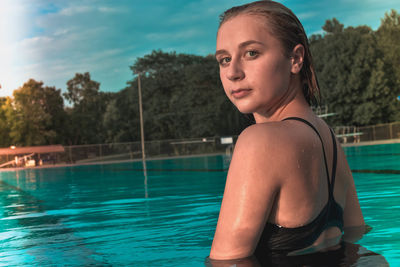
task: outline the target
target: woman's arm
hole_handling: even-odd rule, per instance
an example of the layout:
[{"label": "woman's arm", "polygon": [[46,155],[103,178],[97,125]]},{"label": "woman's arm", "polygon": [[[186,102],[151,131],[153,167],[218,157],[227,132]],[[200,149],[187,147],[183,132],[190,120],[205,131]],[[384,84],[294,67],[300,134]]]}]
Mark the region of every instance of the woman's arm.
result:
[{"label": "woman's arm", "polygon": [[366,231],[366,227],[358,199],[354,181],[350,168],[345,157],[345,155],[339,144],[338,147],[338,156],[342,159],[341,163],[345,165],[341,168],[341,175],[345,176],[347,183],[346,195],[345,199],[343,215],[344,225],[344,233],[342,238],[344,241],[352,243],[362,238],[362,237]]},{"label": "woman's arm", "polygon": [[349,177],[351,181],[347,190],[346,198],[346,202],[343,215],[344,223],[344,233],[342,239],[347,242],[353,243],[357,241],[363,237],[367,230],[358,199],[354,182],[353,177]]},{"label": "woman's arm", "polygon": [[240,136],[236,144],[235,149],[228,173],[226,184],[217,226],[210,254],[210,258],[220,260],[244,258],[252,255],[254,251],[269,215],[275,197],[279,187],[279,183],[275,176],[276,165],[272,161],[275,150],[273,145],[270,140],[276,139],[276,137],[271,139],[266,136],[266,131],[255,125],[246,129]]},{"label": "woman's arm", "polygon": [[355,186],[353,178],[351,177],[349,186],[347,190],[346,197],[346,202],[344,210],[344,227],[348,227],[359,226],[365,225],[364,219],[362,213],[357,195]]},{"label": "woman's arm", "polygon": [[346,176],[348,183],[346,194],[346,198],[343,217],[344,221],[344,227],[364,226],[365,224],[364,220],[358,199],[354,181],[351,171],[342,148],[338,145],[339,156],[345,160],[342,161],[345,165],[343,169],[343,175],[347,175]]}]

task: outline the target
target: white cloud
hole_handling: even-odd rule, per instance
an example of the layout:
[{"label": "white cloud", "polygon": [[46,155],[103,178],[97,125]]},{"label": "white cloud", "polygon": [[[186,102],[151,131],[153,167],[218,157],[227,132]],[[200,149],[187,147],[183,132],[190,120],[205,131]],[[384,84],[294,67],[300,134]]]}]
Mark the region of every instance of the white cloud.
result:
[{"label": "white cloud", "polygon": [[122,9],[110,7],[102,6],[103,7],[98,7],[98,11],[102,12],[103,13],[123,13],[127,11]]},{"label": "white cloud", "polygon": [[53,41],[53,38],[52,38],[45,36],[35,36],[35,37],[23,39],[20,43],[22,49],[28,49],[33,46],[41,46],[46,45]]},{"label": "white cloud", "polygon": [[56,29],[54,33],[52,34],[55,36],[60,36],[67,35],[69,32],[70,34],[72,30],[73,32],[73,28],[63,28],[59,29]]},{"label": "white cloud", "polygon": [[62,9],[58,12],[59,15],[70,16],[80,15],[84,13],[96,12],[105,13],[121,13],[126,12],[126,10],[118,8],[106,6],[98,6],[100,7],[88,6],[83,5],[81,6],[74,5],[72,6],[66,7]]},{"label": "white cloud", "polygon": [[93,11],[94,9],[93,7],[85,6],[71,6],[73,7],[68,7],[63,9],[58,13],[61,15],[68,16],[72,16],[77,14],[86,13]]},{"label": "white cloud", "polygon": [[304,12],[296,14],[300,21],[301,20],[305,20],[311,18],[312,18],[318,15],[318,13],[311,11],[307,12]]},{"label": "white cloud", "polygon": [[1,0],[0,15],[0,83],[1,87],[0,92],[0,96],[4,96],[11,95],[14,87],[19,86],[17,81],[24,75],[18,71],[17,65],[23,65],[26,60],[17,45],[17,44],[27,33],[27,29],[29,29],[29,11],[27,8],[27,1],[21,0],[22,1]]}]

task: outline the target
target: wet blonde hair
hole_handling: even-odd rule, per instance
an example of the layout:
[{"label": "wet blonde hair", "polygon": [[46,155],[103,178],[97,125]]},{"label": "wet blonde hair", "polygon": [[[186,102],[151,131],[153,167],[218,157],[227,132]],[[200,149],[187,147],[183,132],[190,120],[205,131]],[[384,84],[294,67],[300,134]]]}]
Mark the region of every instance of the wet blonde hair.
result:
[{"label": "wet blonde hair", "polygon": [[268,0],[258,1],[230,8],[220,15],[220,20],[219,29],[223,23],[239,15],[248,14],[258,16],[265,19],[271,34],[280,41],[283,47],[285,56],[290,57],[293,50],[296,45],[301,44],[305,50],[302,68],[300,72],[301,81],[303,85],[303,94],[309,105],[317,105],[320,101],[320,91],[318,82],[314,68],[311,55],[307,36],[301,23],[293,12],[282,4]]}]

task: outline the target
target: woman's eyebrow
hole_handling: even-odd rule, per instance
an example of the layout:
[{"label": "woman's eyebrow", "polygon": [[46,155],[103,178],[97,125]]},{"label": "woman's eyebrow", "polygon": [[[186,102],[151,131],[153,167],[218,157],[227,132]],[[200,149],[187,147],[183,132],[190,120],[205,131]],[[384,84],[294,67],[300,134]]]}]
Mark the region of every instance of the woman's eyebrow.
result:
[{"label": "woman's eyebrow", "polygon": [[[238,45],[239,49],[241,49],[249,45],[253,44],[257,44],[265,46],[263,45],[265,44],[259,41],[253,40],[249,40],[244,42],[243,42]],[[219,56],[217,55],[228,53],[227,50],[223,49],[222,49],[215,51],[215,57]]]},{"label": "woman's eyebrow", "polygon": [[227,50],[223,49],[219,49],[221,50],[217,50],[215,53],[215,57],[216,57],[221,54],[227,54],[228,53]]},{"label": "woman's eyebrow", "polygon": [[263,45],[265,44],[259,41],[253,40],[248,40],[250,41],[246,41],[239,44],[239,48],[242,48],[252,44],[256,44]]}]

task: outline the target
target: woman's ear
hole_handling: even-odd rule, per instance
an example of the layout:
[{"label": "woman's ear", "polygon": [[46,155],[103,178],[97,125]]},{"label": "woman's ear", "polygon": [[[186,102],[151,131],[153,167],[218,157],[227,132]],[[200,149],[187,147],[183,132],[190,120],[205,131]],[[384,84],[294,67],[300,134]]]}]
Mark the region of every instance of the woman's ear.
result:
[{"label": "woman's ear", "polygon": [[291,59],[292,66],[291,71],[293,74],[297,74],[301,71],[302,65],[303,67],[304,55],[305,51],[304,50],[304,46],[300,44],[297,44],[293,49]]}]

